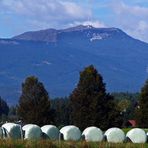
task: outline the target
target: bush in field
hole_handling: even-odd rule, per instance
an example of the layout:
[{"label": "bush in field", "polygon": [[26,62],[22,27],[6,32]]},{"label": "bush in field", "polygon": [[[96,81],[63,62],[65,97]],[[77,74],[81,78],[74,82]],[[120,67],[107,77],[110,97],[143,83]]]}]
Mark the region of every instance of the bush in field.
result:
[{"label": "bush in field", "polygon": [[80,79],[78,84],[70,96],[71,112],[71,116],[72,124],[76,125],[77,126],[82,130],[90,126],[96,126],[101,128],[102,129],[106,129],[113,126],[121,126],[122,122],[121,122],[119,113],[116,109],[116,105],[114,101],[114,99],[110,94],[106,93],[105,84],[102,77],[92,65],[91,65],[87,67],[80,73]]},{"label": "bush in field", "polygon": [[41,126],[46,124],[50,124],[53,119],[53,115],[51,114],[50,103],[49,97],[48,94],[43,85],[41,82],[39,82],[37,78],[33,76],[29,77],[28,77],[22,85],[22,94],[19,100],[18,113],[19,117],[27,124],[28,123],[34,123]]}]

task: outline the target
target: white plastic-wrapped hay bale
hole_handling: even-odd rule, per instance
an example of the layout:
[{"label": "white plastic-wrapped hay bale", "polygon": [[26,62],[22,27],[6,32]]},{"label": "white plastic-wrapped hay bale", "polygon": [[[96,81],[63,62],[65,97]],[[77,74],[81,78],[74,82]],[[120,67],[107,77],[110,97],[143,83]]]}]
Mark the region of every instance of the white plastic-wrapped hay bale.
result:
[{"label": "white plastic-wrapped hay bale", "polygon": [[42,133],[41,129],[38,125],[32,124],[26,124],[28,125],[24,125],[22,128],[22,129],[24,133],[24,139],[40,139],[42,135]]},{"label": "white plastic-wrapped hay bale", "polygon": [[89,127],[84,130],[82,134],[82,138],[84,135],[85,140],[91,142],[91,141],[94,142],[99,142],[103,140],[103,132],[101,131],[102,130],[96,127],[92,127],[94,126],[90,127]]},{"label": "white plastic-wrapped hay bale", "polygon": [[3,134],[3,138],[6,138],[19,139],[22,137],[22,130],[20,125],[19,124],[11,123],[6,123],[2,125]]},{"label": "white plastic-wrapped hay bale", "polygon": [[68,125],[70,126],[66,126],[61,129],[60,132],[63,136],[63,139],[66,140],[74,140],[75,141],[80,140],[81,136],[81,132],[79,128],[73,125]]},{"label": "white plastic-wrapped hay bale", "polygon": [[133,128],[135,129],[131,129],[131,130],[127,132],[126,137],[127,139],[128,137],[130,141],[134,143],[145,143],[147,139],[147,138],[146,134],[144,130],[139,128]]},{"label": "white plastic-wrapped hay bale", "polygon": [[42,132],[47,135],[49,139],[56,140],[59,138],[59,130],[56,126],[52,125],[43,125],[45,126],[41,127]]},{"label": "white plastic-wrapped hay bale", "polygon": [[119,128],[113,127],[115,128],[111,128],[106,131],[104,135],[105,136],[107,141],[113,143],[122,143],[125,139],[125,135],[123,131]]}]

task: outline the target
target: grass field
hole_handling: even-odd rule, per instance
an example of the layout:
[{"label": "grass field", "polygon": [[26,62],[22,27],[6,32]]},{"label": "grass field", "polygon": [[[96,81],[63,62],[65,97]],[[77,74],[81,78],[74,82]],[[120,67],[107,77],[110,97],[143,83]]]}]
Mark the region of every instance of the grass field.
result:
[{"label": "grass field", "polygon": [[[28,140],[20,140],[4,139],[0,139],[0,148],[148,148],[148,143],[144,144],[140,144],[126,143],[119,143],[117,144],[105,142],[90,142],[90,143],[83,141],[76,142],[72,141],[60,141],[43,140],[38,140],[34,141]],[[125,128],[121,130],[123,130],[125,134],[130,130],[132,129],[130,128]],[[143,129],[147,132],[148,132],[148,129]]]},{"label": "grass field", "polygon": [[84,141],[77,142],[69,141],[70,142],[62,141],[62,142],[46,140],[31,141],[23,140],[17,140],[19,141],[10,140],[6,139],[8,140],[0,140],[0,148],[148,148],[148,144],[140,144],[124,143],[114,144],[105,142],[97,143],[94,142],[88,143]]},{"label": "grass field", "polygon": [[[38,140],[34,141],[28,140],[20,140],[4,139],[0,139],[0,148],[148,148],[148,143],[144,144],[140,144],[126,143],[117,143],[117,144],[105,142],[90,142],[90,143],[83,141],[76,142],[72,141],[60,141],[43,140]],[[121,129],[123,130],[125,134],[130,130],[132,129],[130,128],[125,128]],[[148,132],[148,129],[143,129],[147,132]]]}]

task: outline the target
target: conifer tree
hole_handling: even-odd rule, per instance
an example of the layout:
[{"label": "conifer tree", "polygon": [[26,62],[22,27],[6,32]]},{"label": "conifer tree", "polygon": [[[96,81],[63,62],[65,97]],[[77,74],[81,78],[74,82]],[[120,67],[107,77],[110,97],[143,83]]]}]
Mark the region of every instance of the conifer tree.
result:
[{"label": "conifer tree", "polygon": [[69,105],[69,98],[65,98],[67,97],[63,98],[56,98],[51,101],[51,106],[55,111],[55,122],[57,126],[65,126],[70,124],[69,121],[70,108]]},{"label": "conifer tree", "polygon": [[136,110],[136,115],[138,126],[143,128],[148,127],[148,80],[147,80],[141,90],[139,102],[138,107]]},{"label": "conifer tree", "polygon": [[103,129],[107,129],[109,127],[113,125],[113,122],[115,118],[115,115],[117,119],[119,114],[116,110],[115,107],[114,99],[111,95],[106,93],[105,84],[102,77],[97,71],[92,64],[84,69],[84,71],[80,72],[80,79],[78,84],[70,96],[71,112],[71,119],[72,123],[82,129],[82,130],[89,126],[97,126]]},{"label": "conifer tree", "polygon": [[9,107],[6,101],[4,100],[0,97],[0,116],[1,120],[3,120],[3,116],[8,116],[9,111]]},{"label": "conifer tree", "polygon": [[19,117],[23,120],[24,123],[33,123],[37,124],[41,126],[46,124],[50,124],[52,119],[51,119],[52,117],[50,107],[50,102],[48,94],[43,85],[41,82],[39,82],[37,78],[33,76],[26,78],[25,82],[22,85],[22,95],[20,96],[18,109],[18,113]]}]

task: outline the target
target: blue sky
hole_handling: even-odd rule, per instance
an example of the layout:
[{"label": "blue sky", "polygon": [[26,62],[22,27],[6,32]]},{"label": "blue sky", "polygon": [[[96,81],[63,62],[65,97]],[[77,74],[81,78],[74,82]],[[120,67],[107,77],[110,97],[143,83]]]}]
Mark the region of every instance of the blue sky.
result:
[{"label": "blue sky", "polygon": [[115,27],[119,28],[123,30],[130,35],[138,39],[148,42],[148,0],[0,0],[0,38],[8,38],[13,36],[27,31],[38,30],[49,28],[59,28],[57,29],[75,26],[81,24],[88,25],[92,25],[96,27]]}]

